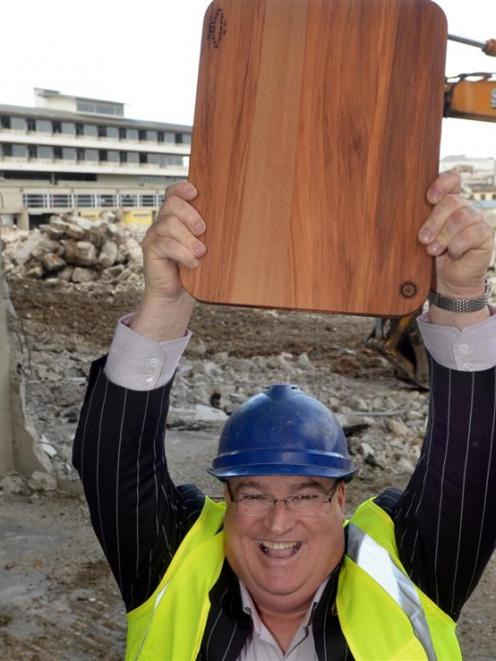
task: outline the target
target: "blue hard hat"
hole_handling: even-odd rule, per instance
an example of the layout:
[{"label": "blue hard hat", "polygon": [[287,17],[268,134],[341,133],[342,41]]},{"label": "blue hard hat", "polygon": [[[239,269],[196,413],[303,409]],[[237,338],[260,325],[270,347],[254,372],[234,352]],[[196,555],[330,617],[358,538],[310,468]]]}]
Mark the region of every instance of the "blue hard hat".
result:
[{"label": "blue hard hat", "polygon": [[295,475],[336,478],[350,481],[356,472],[349,456],[344,432],[335,415],[316,399],[307,395],[295,385],[277,384],[269,387],[262,393],[252,397],[230,416],[222,431],[217,455],[208,471],[220,480],[240,476]]}]

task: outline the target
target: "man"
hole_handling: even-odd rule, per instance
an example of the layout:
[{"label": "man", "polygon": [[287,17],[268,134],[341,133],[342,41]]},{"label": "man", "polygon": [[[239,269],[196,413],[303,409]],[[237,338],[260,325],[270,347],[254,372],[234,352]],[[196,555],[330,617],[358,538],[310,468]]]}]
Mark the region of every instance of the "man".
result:
[{"label": "man", "polygon": [[203,660],[428,659],[462,659],[454,630],[460,610],[479,578],[495,546],[496,454],[493,450],[496,401],[495,376],[496,354],[495,331],[484,283],[493,245],[492,232],[478,211],[460,196],[460,179],[454,172],[438,176],[426,195],[434,208],[419,233],[419,240],[436,259],[437,291],[428,315],[419,321],[427,348],[433,356],[428,430],[419,463],[404,493],[390,489],[362,505],[344,528],[345,483],[354,473],[337,420],[321,404],[290,386],[275,386],[245,403],[227,422],[211,472],[224,481],[225,507],[208,500],[195,486],[174,486],[168,475],[163,440],[172,377],[189,337],[187,329],[194,302],[181,286],[177,264],[195,269],[207,249],[200,239],[206,224],[190,203],[198,192],[187,182],[170,187],[157,222],[149,230],[144,240],[145,292],[139,311],[120,322],[108,357],[94,363],[74,445],[74,464],[81,475],[94,527],[129,610],[128,659]]}]

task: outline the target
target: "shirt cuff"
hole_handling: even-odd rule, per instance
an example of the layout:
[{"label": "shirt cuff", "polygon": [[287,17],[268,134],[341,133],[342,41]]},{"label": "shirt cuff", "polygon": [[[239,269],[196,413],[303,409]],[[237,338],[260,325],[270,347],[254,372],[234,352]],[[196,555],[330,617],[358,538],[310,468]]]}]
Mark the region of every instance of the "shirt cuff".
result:
[{"label": "shirt cuff", "polygon": [[454,370],[471,372],[489,369],[496,366],[496,320],[495,309],[491,308],[491,317],[479,323],[466,327],[461,330],[454,327],[435,324],[431,323],[428,312],[418,317],[417,321],[424,343],[425,347],[435,361],[441,365]]},{"label": "shirt cuff", "polygon": [[128,325],[134,314],[130,314],[121,318],[117,324],[104,371],[107,378],[114,384],[133,390],[146,391],[162,387],[171,380],[192,334],[190,330],[183,338],[160,342],[142,335],[133,330]]}]

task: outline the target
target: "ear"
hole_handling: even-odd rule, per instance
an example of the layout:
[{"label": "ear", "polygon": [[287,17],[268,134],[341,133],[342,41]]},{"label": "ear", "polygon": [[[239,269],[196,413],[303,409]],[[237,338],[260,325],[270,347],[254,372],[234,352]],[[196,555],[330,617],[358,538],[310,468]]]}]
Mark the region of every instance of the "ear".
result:
[{"label": "ear", "polygon": [[346,497],[346,486],[344,481],[340,481],[337,487],[336,494],[336,499],[339,507],[342,511],[344,516]]}]

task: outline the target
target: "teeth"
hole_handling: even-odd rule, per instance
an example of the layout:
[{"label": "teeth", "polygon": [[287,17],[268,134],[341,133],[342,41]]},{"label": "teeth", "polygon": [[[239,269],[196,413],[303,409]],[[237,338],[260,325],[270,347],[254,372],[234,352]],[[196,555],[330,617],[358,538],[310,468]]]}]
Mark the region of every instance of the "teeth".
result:
[{"label": "teeth", "polygon": [[259,544],[269,549],[276,550],[284,550],[294,548],[297,544],[297,542],[281,543],[272,542],[268,541],[260,541]]}]

